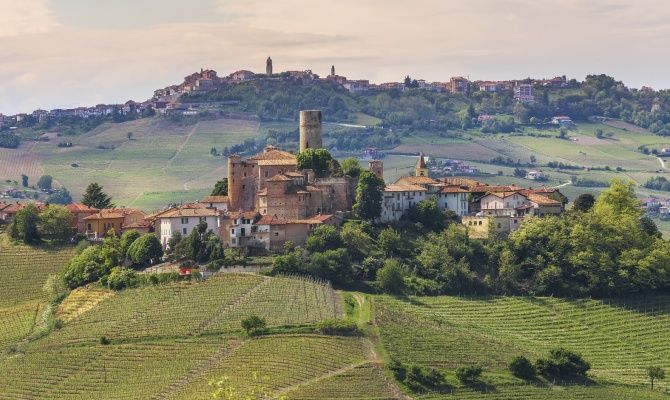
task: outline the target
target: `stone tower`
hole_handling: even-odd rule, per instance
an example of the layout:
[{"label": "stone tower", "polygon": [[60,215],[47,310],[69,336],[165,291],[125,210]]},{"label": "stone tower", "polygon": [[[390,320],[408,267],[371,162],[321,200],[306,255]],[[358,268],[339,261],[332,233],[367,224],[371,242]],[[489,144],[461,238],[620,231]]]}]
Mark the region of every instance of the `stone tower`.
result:
[{"label": "stone tower", "polygon": [[372,160],[370,161],[369,162],[369,171],[376,175],[378,177],[382,179],[383,179],[383,161],[379,160]]},{"label": "stone tower", "polygon": [[266,63],[266,74],[269,76],[273,74],[273,66],[272,59],[269,57],[268,56]]},{"label": "stone tower", "polygon": [[333,64],[331,67],[331,71],[330,75],[333,76],[335,76],[335,67]]},{"label": "stone tower", "polygon": [[421,152],[415,168],[415,176],[420,177],[418,176],[423,176],[428,177],[429,175],[429,170],[427,166],[426,165],[423,152]]},{"label": "stone tower", "polygon": [[322,114],[320,110],[302,110],[300,113],[300,121],[299,125],[300,135],[300,150],[301,152],[308,148],[317,149],[322,147]]}]

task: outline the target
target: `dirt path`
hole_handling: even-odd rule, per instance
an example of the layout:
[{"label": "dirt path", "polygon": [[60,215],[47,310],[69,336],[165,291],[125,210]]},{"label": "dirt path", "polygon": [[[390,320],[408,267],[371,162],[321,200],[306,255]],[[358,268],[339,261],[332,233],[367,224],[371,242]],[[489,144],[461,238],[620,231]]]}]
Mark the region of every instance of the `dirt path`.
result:
[{"label": "dirt path", "polygon": [[180,154],[183,149],[188,143],[191,137],[194,135],[198,128],[201,122],[197,122],[193,127],[186,137],[178,147],[177,150],[168,161],[163,169],[164,169],[172,165],[172,163],[176,157]]},{"label": "dirt path", "polygon": [[665,161],[660,157],[657,157],[658,160],[661,165],[662,169],[667,170],[668,168],[667,169]]}]

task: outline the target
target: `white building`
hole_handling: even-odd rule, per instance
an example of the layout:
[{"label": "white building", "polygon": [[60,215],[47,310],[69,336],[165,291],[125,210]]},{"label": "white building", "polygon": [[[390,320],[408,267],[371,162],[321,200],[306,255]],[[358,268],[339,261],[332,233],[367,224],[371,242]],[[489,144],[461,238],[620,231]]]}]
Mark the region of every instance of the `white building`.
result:
[{"label": "white building", "polygon": [[201,200],[201,204],[204,204],[208,208],[214,208],[222,212],[228,211],[229,200],[228,196],[206,196]]},{"label": "white building", "polygon": [[187,206],[174,208],[163,212],[155,216],[159,221],[157,229],[159,229],[160,239],[164,249],[166,248],[169,240],[175,232],[179,232],[183,237],[189,234],[202,222],[207,223],[207,231],[213,231],[218,236],[220,225],[219,211],[215,209],[202,207],[196,208],[186,208]]},{"label": "white building", "polygon": [[526,102],[534,102],[534,86],[531,84],[518,84],[514,89],[514,98],[519,101]]},{"label": "white building", "polygon": [[422,200],[426,199],[426,195],[427,189],[418,185],[404,185],[394,184],[386,186],[384,190],[382,204],[382,212],[380,218],[380,222],[390,222],[397,221],[412,207]]},{"label": "white building", "polygon": [[524,195],[518,192],[497,192],[495,193],[490,193],[481,198],[480,203],[482,212],[488,215],[507,215],[512,216],[517,214],[516,210],[517,208],[530,205],[529,199]]},{"label": "white building", "polygon": [[446,186],[441,188],[437,196],[438,206],[440,210],[449,210],[454,212],[460,216],[466,216],[469,212],[469,198],[468,200],[469,191],[458,186]]},{"label": "white building", "polygon": [[528,171],[525,177],[526,179],[533,180],[543,180],[548,179],[546,175],[543,171],[539,170],[530,170],[532,171]]}]

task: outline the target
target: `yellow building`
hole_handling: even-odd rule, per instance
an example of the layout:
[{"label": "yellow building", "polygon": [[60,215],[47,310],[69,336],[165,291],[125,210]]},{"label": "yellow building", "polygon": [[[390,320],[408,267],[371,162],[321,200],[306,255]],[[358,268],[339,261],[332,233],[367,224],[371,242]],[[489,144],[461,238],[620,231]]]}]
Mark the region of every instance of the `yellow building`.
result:
[{"label": "yellow building", "polygon": [[103,209],[98,212],[87,217],[83,218],[85,231],[80,233],[85,233],[89,239],[97,240],[104,237],[107,232],[112,228],[118,234],[122,233],[126,227],[134,226],[142,222],[146,215],[140,210],[129,208],[111,209]]}]

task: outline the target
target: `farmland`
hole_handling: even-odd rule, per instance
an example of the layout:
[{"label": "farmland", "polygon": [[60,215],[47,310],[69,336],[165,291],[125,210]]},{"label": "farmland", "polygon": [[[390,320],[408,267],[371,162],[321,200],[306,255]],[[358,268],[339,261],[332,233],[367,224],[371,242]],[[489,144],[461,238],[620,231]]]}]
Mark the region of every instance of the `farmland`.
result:
[{"label": "farmland", "polygon": [[[670,298],[663,296],[610,300],[564,300],[552,298],[464,298],[446,297],[412,298],[404,301],[387,297],[375,297],[376,320],[383,344],[390,354],[405,363],[435,367],[447,373],[450,392],[460,398],[486,399],[491,398],[608,398],[614,394],[621,398],[660,398],[649,392],[644,368],[650,365],[670,366],[670,353],[665,343],[670,323]],[[593,365],[589,376],[595,381],[592,386],[572,386],[560,387],[540,384],[529,385],[511,375],[506,366],[515,355],[523,355],[534,360],[556,347],[564,347],[581,353]],[[457,367],[465,365],[480,365],[484,367],[485,388],[474,390],[461,386],[452,374]],[[421,398],[444,398],[432,394]]]}]

